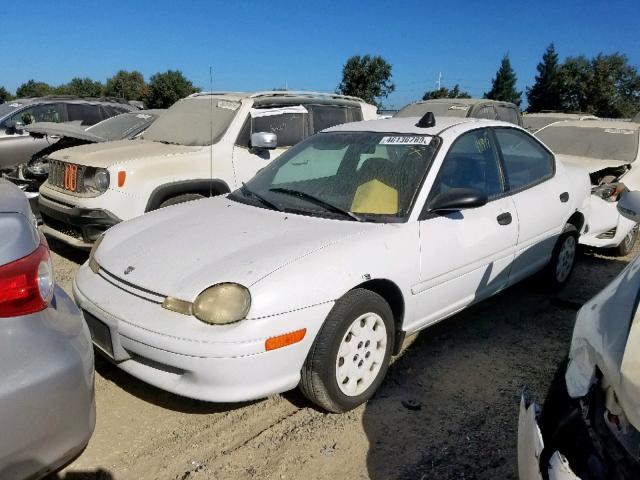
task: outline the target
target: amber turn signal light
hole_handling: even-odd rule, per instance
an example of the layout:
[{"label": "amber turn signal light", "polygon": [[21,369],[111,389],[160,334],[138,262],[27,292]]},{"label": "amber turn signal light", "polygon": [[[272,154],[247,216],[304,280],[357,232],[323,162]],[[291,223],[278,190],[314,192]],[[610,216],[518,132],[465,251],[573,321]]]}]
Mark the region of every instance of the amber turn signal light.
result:
[{"label": "amber turn signal light", "polygon": [[306,332],[306,328],[274,337],[268,338],[265,342],[265,350],[268,351],[277,349],[296,343],[300,342],[305,336]]},{"label": "amber turn signal light", "polygon": [[118,187],[122,187],[124,185],[126,178],[126,172],[124,171],[118,171]]}]

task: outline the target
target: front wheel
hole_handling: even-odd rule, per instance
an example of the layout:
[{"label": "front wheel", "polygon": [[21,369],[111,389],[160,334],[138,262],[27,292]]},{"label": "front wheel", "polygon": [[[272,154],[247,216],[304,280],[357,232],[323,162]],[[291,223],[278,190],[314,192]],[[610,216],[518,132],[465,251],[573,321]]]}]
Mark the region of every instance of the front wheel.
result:
[{"label": "front wheel", "polygon": [[577,255],[578,235],[578,231],[574,225],[567,224],[558,239],[554,248],[551,259],[543,272],[544,281],[547,288],[552,291],[559,291],[565,286],[569,279],[574,268]]},{"label": "front wheel", "polygon": [[614,255],[620,257],[628,255],[632,250],[637,240],[638,236],[638,225],[635,225],[631,230],[625,237],[621,244],[614,248],[613,251]]},{"label": "front wheel", "polygon": [[337,301],[325,321],[312,346],[301,372],[300,388],[305,396],[314,403],[331,412],[340,413],[350,410],[367,401],[374,393],[382,382],[389,365],[395,332],[392,312],[388,304],[380,295],[365,289],[354,289]]}]

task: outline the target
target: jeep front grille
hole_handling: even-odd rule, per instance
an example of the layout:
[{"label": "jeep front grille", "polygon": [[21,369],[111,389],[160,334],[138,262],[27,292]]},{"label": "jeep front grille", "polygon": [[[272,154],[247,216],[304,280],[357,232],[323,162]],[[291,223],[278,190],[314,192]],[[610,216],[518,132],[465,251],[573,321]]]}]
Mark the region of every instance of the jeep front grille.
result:
[{"label": "jeep front grille", "polygon": [[63,162],[55,160],[49,160],[50,166],[49,179],[48,177],[49,183],[53,186],[63,190],[75,193],[84,193],[84,178],[86,167],[82,165],[78,165],[66,162]]}]

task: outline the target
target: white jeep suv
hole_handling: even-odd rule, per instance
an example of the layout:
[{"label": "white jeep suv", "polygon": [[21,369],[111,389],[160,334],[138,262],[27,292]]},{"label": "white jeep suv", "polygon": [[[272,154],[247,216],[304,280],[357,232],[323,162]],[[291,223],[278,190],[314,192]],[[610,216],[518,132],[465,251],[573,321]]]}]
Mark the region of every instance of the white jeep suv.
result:
[{"label": "white jeep suv", "polygon": [[296,143],[316,132],[338,124],[376,118],[376,107],[354,97],[310,92],[275,91],[254,93],[197,93],[176,103],[138,139],[87,145],[56,151],[49,156],[50,172],[48,180],[40,189],[40,204],[45,234],[80,248],[89,248],[99,235],[113,225],[162,207],[203,197],[228,193],[253,177],[255,173]]}]

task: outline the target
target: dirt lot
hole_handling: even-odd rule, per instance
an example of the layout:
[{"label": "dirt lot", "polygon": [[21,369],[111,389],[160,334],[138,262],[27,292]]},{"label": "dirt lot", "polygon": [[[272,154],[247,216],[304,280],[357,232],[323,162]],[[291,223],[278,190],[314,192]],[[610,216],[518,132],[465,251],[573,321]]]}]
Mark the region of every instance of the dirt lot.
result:
[{"label": "dirt lot", "polygon": [[[631,257],[618,259],[583,253],[569,286],[557,298],[546,295],[531,281],[526,281],[406,341],[404,352],[395,360],[382,387],[371,402],[345,415],[325,414],[312,407],[297,391],[246,404],[211,404],[180,398],[146,385],[103,362],[97,361],[97,423],[94,435],[83,455],[60,475],[60,479],[343,479],[517,479],[516,438],[519,393],[526,384],[534,396],[542,400],[557,365],[568,351],[576,310],[614,277]],[[56,277],[68,292],[75,269],[87,257],[53,243]]]}]

